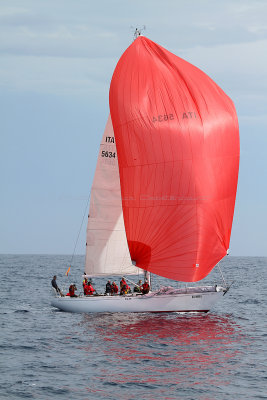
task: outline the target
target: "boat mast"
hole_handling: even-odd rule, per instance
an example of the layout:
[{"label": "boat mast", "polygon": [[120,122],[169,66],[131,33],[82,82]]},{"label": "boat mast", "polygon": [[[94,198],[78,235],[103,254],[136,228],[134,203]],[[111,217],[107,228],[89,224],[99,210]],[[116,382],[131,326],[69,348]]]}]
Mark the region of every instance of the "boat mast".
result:
[{"label": "boat mast", "polygon": [[144,282],[146,279],[149,285],[151,290],[151,275],[149,271],[144,270]]},{"label": "boat mast", "polygon": [[142,30],[143,32],[146,28],[145,25],[141,28],[136,28],[134,32],[134,40],[138,38],[137,37],[141,36],[142,34]]},{"label": "boat mast", "polygon": [[[144,283],[146,279],[150,287],[150,291],[151,289],[151,275],[149,271],[145,270],[144,271]],[[132,263],[135,267],[136,265],[136,261],[134,260],[132,260]]]}]

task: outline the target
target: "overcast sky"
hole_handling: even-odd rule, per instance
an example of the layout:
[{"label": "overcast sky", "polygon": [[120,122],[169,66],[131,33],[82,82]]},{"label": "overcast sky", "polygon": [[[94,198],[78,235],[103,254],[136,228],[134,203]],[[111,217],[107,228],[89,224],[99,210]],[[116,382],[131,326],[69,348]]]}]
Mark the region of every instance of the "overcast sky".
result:
[{"label": "overcast sky", "polygon": [[[151,0],[100,0],[96,2],[89,0],[0,0],[0,126],[1,130],[0,155],[1,191],[0,226],[0,253],[30,253],[67,254],[72,253],[90,190],[100,141],[108,115],[108,94],[111,77],[117,61],[122,53],[130,44],[133,38],[133,28],[146,26],[144,33],[147,37],[200,68],[210,75],[234,101],[239,117],[241,145],[241,160],[237,200],[229,254],[239,255],[267,256],[266,214],[267,202],[267,0],[243,0],[167,0],[163,1]],[[82,229],[77,252],[83,255],[86,225]]]}]

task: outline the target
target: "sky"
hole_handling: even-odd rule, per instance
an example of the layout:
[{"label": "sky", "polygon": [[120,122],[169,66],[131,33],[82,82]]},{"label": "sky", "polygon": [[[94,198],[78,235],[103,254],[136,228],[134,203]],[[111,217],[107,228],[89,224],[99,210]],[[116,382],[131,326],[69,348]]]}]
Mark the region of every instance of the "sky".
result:
[{"label": "sky", "polygon": [[[240,128],[241,154],[237,199],[229,254],[236,256],[267,256],[266,230],[267,220],[267,0],[167,0],[163,1],[153,0],[98,0],[0,0],[0,168],[1,190],[0,225],[0,253],[17,254],[72,254],[89,196],[100,142],[109,112],[108,100],[110,79],[119,57],[132,42],[134,28],[145,26],[144,35],[203,70],[231,97],[236,106]],[[83,224],[76,250],[77,254],[84,254],[86,225]]]}]

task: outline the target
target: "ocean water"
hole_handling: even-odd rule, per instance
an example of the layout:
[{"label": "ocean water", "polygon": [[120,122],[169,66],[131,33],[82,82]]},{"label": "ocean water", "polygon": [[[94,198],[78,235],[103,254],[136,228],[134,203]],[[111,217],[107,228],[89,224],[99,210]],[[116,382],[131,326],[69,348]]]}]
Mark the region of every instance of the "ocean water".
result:
[{"label": "ocean water", "polygon": [[[187,400],[267,399],[267,271],[267,259],[258,257],[228,257],[220,263],[228,282],[234,281],[230,290],[209,314],[104,314],[88,315],[64,313],[50,307],[52,275],[57,274],[59,287],[67,287],[71,281],[81,288],[83,265],[83,257],[76,257],[69,278],[64,277],[70,257],[66,256],[26,255],[0,255],[1,282],[0,337],[0,399],[124,399],[183,399]],[[160,285],[177,287],[176,283],[157,277],[152,281],[155,288]],[[215,269],[204,283],[220,283],[220,274]],[[104,289],[106,281],[102,279],[94,279],[94,285],[99,292]]]}]

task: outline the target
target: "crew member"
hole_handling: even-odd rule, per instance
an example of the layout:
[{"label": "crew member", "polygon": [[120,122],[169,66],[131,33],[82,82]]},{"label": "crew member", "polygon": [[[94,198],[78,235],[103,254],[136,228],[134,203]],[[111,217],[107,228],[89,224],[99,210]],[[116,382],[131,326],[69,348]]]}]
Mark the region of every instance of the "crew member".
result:
[{"label": "crew member", "polygon": [[124,285],[127,285],[124,277],[123,276],[120,282],[120,291]]},{"label": "crew member", "polygon": [[75,290],[77,290],[76,285],[72,284],[69,286],[69,291],[66,295],[66,296],[75,297],[79,297],[75,294]]},{"label": "crew member", "polygon": [[62,295],[62,293],[58,286],[56,281],[57,277],[56,274],[51,281],[52,286],[56,291],[58,293],[61,295]]},{"label": "crew member", "polygon": [[118,292],[118,287],[114,281],[113,282],[111,286],[111,295],[117,294]]},{"label": "crew member", "polygon": [[95,290],[92,285],[91,281],[90,280],[86,286],[85,284],[84,290],[84,294],[87,295],[94,295],[92,294],[96,291]]},{"label": "crew member", "polygon": [[86,277],[85,277],[82,283],[84,292],[84,296],[86,294],[85,291],[85,287],[88,283],[88,281]]},{"label": "crew member", "polygon": [[120,295],[123,295],[131,293],[131,289],[129,285],[128,285],[125,280],[124,283],[121,287],[120,291]]},{"label": "crew member", "polygon": [[120,291],[120,295],[124,295],[127,294],[127,286],[126,285],[122,285]]},{"label": "crew member", "polygon": [[144,284],[142,286],[142,294],[146,294],[149,293],[150,287],[147,280],[145,280]]},{"label": "crew member", "polygon": [[110,295],[111,293],[111,283],[109,279],[106,285],[106,289],[105,293],[106,295]]},{"label": "crew member", "polygon": [[143,281],[139,280],[137,285],[134,286],[134,292],[137,293],[142,293],[142,282]]},{"label": "crew member", "polygon": [[120,282],[120,290],[121,292],[124,286],[125,286],[124,290],[127,290],[127,293],[131,293],[131,289],[129,285],[127,283],[124,277],[123,276]]}]

